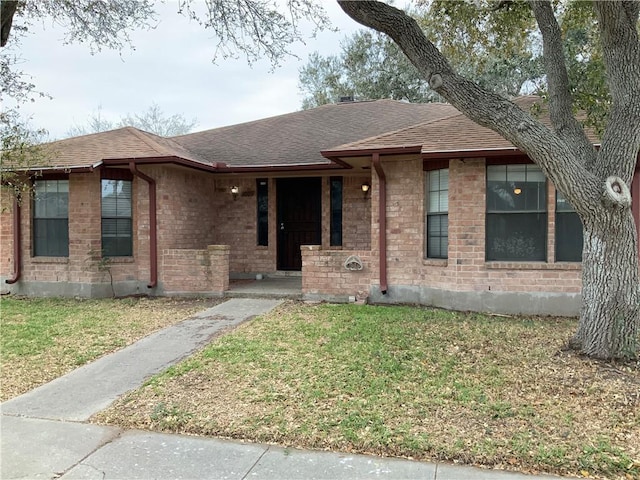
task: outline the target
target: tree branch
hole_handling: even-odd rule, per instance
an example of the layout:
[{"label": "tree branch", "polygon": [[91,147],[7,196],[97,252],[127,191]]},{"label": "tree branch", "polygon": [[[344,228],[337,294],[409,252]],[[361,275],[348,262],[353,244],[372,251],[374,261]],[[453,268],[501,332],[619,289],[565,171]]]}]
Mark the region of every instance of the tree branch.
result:
[{"label": "tree branch", "polygon": [[640,112],[637,107],[640,103],[640,43],[637,26],[640,9],[640,1],[631,1],[609,2],[603,1],[593,3],[597,15],[603,51],[603,57],[607,72],[607,79],[612,99],[612,105],[608,123],[602,139],[602,146],[596,167],[599,178],[606,178],[613,167],[605,159],[615,160],[617,173],[625,182],[631,183],[640,146]]},{"label": "tree branch", "polygon": [[543,39],[543,55],[549,95],[549,110],[551,122],[554,129],[560,137],[574,145],[586,163],[592,163],[595,158],[595,152],[582,127],[575,118],[573,112],[569,80],[563,48],[561,29],[554,14],[550,0],[531,0],[530,4]]},{"label": "tree branch", "polygon": [[[529,156],[567,197],[574,204],[588,204],[590,198],[600,195],[601,189],[594,178],[585,169],[583,160],[573,144],[568,142],[510,101],[481,87],[474,82],[464,78],[454,72],[443,55],[424,35],[417,22],[402,11],[378,1],[338,0],[339,5],[351,18],[367,27],[386,33],[396,42],[409,59],[428,81],[431,87],[471,120],[498,133]],[[571,171],[583,178],[585,182],[571,182],[562,171]],[[578,189],[577,183],[591,187]]]}]

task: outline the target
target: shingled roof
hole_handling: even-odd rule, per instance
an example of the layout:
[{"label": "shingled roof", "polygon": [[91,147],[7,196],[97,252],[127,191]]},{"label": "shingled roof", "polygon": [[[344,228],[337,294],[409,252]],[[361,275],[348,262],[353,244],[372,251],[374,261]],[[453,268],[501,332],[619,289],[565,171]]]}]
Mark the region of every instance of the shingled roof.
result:
[{"label": "shingled roof", "polygon": [[165,138],[131,127],[124,127],[114,130],[75,137],[49,143],[42,145],[42,150],[38,152],[38,156],[44,158],[37,168],[49,168],[73,170],[78,169],[95,168],[105,163],[124,163],[131,160],[174,160],[194,166],[209,168],[216,167],[211,163],[188,151],[170,139]]},{"label": "shingled roof", "polygon": [[[321,152],[328,158],[335,158],[360,155],[365,152],[392,150],[396,153],[401,149],[420,151],[425,158],[449,158],[463,154],[474,155],[480,154],[485,155],[495,152],[519,151],[516,147],[497,133],[490,129],[477,124],[459,112],[455,115],[422,123],[335,147]],[[535,103],[540,102],[540,98],[536,96],[523,96],[514,100],[524,111],[529,110]],[[549,126],[550,122],[548,112],[543,109],[538,118],[542,122]],[[593,131],[587,130],[588,137],[595,145],[599,140]]]},{"label": "shingled roof", "polygon": [[333,104],[235,125],[169,138],[165,138],[130,127],[65,139],[42,145],[41,155],[44,161],[27,169],[57,169],[72,170],[96,168],[101,165],[125,164],[133,160],[146,163],[173,162],[200,169],[226,171],[230,169],[280,167],[284,169],[300,166],[320,168],[335,165],[320,154],[321,150],[420,123],[455,115],[457,111],[446,103],[414,104],[387,99],[381,100]]},{"label": "shingled roof", "polygon": [[380,100],[333,104],[245,123],[171,138],[193,153],[212,162],[227,163],[231,168],[315,165],[326,165],[332,163],[321,155],[322,150],[419,123],[454,115],[458,112],[450,105],[441,103],[415,104],[386,99]]}]

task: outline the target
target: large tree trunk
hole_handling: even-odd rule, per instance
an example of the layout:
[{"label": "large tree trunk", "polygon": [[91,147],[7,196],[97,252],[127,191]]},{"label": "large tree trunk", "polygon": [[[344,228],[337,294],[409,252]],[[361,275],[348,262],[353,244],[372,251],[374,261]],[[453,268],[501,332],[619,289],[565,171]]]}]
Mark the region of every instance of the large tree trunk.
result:
[{"label": "large tree trunk", "polygon": [[[638,350],[640,314],[640,301],[639,270],[636,231],[632,216],[627,204],[628,191],[618,194],[614,191],[614,196],[621,197],[621,204],[605,195],[600,207],[596,210],[582,215],[584,230],[582,308],[577,332],[570,342],[570,346],[591,357],[606,359],[629,359],[635,357]],[[608,182],[609,185],[618,183],[614,180]]]},{"label": "large tree trunk", "polygon": [[528,1],[541,31],[548,88],[548,106],[552,127],[547,127],[511,102],[458,75],[435,45],[427,39],[416,21],[402,11],[378,1],[338,0],[343,10],[359,23],[387,34],[395,41],[428,82],[430,86],[473,121],[497,132],[531,158],[573,205],[582,219],[585,230],[583,260],[583,302],[578,331],[569,344],[592,357],[611,359],[635,358],[639,352],[640,294],[636,232],[630,209],[631,199],[627,186],[631,184],[640,148],[640,41],[637,24],[640,13],[640,2],[593,2],[597,16],[612,105],[600,148],[596,151],[573,113],[571,89],[563,51],[562,32],[549,0],[532,0]]}]

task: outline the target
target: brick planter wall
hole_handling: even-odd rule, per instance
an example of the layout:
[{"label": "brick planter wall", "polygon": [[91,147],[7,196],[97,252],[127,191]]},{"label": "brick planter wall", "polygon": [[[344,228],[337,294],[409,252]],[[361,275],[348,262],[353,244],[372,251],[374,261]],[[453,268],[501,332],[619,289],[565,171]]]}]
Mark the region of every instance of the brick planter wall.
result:
[{"label": "brick planter wall", "polygon": [[[326,250],[319,246],[302,246],[302,290],[304,298],[310,300],[323,300],[342,301],[365,300],[368,296],[371,280],[371,272],[377,268],[372,261],[372,255],[370,250]],[[351,256],[357,256],[361,261],[363,266],[362,270],[351,271],[344,266],[345,260]]]},{"label": "brick planter wall", "polygon": [[197,294],[217,296],[221,296],[228,287],[229,257],[230,247],[216,245],[203,249],[166,249],[162,251],[162,258],[163,274],[161,279],[162,289],[165,295],[182,295]]}]

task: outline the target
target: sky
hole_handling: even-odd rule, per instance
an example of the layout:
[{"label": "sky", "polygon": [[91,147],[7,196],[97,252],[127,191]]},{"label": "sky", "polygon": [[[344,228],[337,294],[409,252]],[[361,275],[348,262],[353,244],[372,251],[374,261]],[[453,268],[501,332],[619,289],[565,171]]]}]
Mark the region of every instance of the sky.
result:
[{"label": "sky", "polygon": [[[104,50],[92,55],[88,46],[83,44],[63,45],[64,30],[48,21],[33,26],[30,33],[22,39],[16,52],[22,59],[20,68],[31,76],[37,90],[49,94],[53,99],[42,98],[21,108],[22,113],[30,117],[32,127],[47,129],[50,140],[64,138],[71,127],[86,125],[90,116],[100,111],[101,118],[115,122],[127,114],[143,113],[155,102],[166,115],[181,114],[188,120],[197,119],[196,131],[240,123],[299,110],[303,99],[298,88],[298,70],[307,63],[309,53],[316,51],[323,55],[340,53],[340,41],[361,27],[347,16],[333,1],[321,0],[337,32],[326,31],[306,40],[306,44],[296,44],[292,49],[300,58],[288,58],[274,72],[266,59],[249,66],[245,58],[212,61],[216,42],[207,31],[195,22],[191,22],[177,13],[177,0],[157,4],[158,28],[132,32],[131,37],[135,50],[127,47],[122,51]],[[311,32],[311,24],[303,24],[303,30]]]}]

